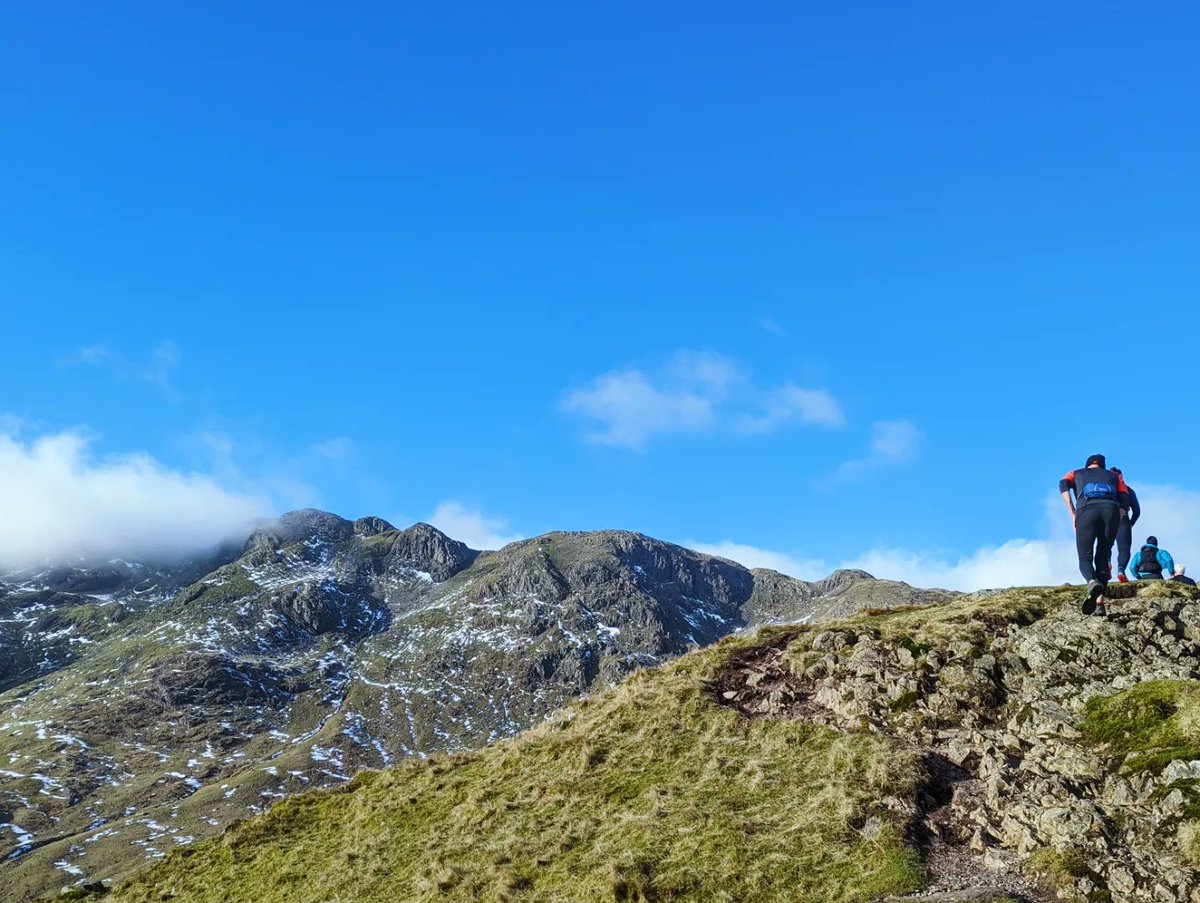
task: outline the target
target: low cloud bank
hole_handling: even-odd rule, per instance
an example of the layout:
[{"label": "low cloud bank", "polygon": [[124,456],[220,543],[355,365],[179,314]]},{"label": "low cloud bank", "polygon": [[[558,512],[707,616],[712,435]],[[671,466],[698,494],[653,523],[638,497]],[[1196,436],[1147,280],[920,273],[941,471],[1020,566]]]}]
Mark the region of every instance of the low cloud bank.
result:
[{"label": "low cloud bank", "polygon": [[[809,581],[843,567],[863,569],[880,578],[900,580],[919,587],[937,587],[965,591],[1020,585],[1051,585],[1081,582],[1074,541],[1066,513],[1057,494],[1046,499],[1045,523],[1040,538],[1014,538],[960,555],[898,547],[877,548],[845,561],[823,561],[733,542],[692,544],[698,550],[727,557],[749,567],[767,567]],[[1173,486],[1149,485],[1136,487],[1144,514],[1134,528],[1134,552],[1153,533],[1179,564],[1188,566],[1189,573],[1200,577],[1200,492]]]},{"label": "low cloud bank", "polygon": [[172,470],[143,453],[99,458],[92,450],[90,440],[80,433],[65,431],[26,439],[13,432],[0,433],[0,496],[3,500],[3,516],[0,520],[0,564],[10,567],[88,557],[153,559],[174,558],[210,548],[223,541],[247,535],[254,519],[274,510],[266,498],[229,490],[209,475]]}]

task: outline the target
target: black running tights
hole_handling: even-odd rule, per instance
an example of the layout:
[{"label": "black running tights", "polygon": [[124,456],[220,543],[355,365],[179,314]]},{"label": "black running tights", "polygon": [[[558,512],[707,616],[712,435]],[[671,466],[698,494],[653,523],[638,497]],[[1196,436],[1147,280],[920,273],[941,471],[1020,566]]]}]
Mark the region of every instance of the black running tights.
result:
[{"label": "black running tights", "polygon": [[1080,571],[1085,581],[1098,580],[1102,583],[1107,583],[1111,575],[1111,554],[1120,523],[1120,508],[1111,502],[1093,502],[1078,509],[1076,521],[1076,537]]}]

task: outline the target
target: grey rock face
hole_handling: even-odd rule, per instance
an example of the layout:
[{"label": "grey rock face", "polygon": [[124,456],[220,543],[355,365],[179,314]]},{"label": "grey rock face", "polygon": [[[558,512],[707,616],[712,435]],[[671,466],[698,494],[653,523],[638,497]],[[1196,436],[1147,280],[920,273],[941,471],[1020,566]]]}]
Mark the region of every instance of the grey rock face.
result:
[{"label": "grey rock face", "polygon": [[420,523],[397,534],[391,547],[386,565],[390,574],[405,569],[428,573],[434,581],[445,581],[466,568],[478,557],[479,553],[470,549],[464,543],[451,539],[431,525]]},{"label": "grey rock face", "polygon": [[385,520],[381,518],[372,516],[360,518],[353,523],[353,531],[356,536],[373,536],[396,531],[395,527]]},{"label": "grey rock face", "polygon": [[276,546],[296,542],[325,543],[332,544],[349,539],[355,534],[355,524],[330,513],[313,509],[303,509],[284,514],[274,521],[258,528],[248,541],[248,545],[267,544]]},{"label": "grey rock face", "polygon": [[1080,615],[1078,590],[1029,590],[1025,607],[1006,618],[973,606],[970,598],[948,608],[945,621],[912,632],[875,630],[869,623],[816,632],[804,637],[790,664],[799,683],[774,701],[756,698],[750,688],[730,693],[734,703],[761,714],[784,710],[801,696],[815,706],[816,718],[836,726],[869,726],[926,746],[939,757],[965,770],[952,791],[949,841],[970,846],[1002,870],[1055,857],[1066,863],[1057,874],[1062,899],[1192,903],[1200,874],[1176,837],[1186,824],[1200,831],[1200,762],[1186,757],[1150,768],[1132,767],[1083,734],[1081,726],[1088,701],[1151,681],[1181,681],[1200,687],[1200,594],[1189,588],[1159,584],[1136,587],[1127,598],[1111,601],[1112,614],[1106,619]]}]

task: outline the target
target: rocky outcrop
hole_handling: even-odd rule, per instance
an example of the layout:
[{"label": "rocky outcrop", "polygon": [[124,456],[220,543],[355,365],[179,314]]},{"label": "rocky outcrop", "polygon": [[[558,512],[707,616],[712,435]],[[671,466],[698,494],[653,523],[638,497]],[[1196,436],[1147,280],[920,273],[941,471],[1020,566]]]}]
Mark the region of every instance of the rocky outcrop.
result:
[{"label": "rocky outcrop", "polygon": [[428,524],[420,523],[396,534],[387,556],[387,568],[390,574],[405,569],[428,573],[434,581],[444,581],[465,569],[478,557],[479,553],[469,548],[462,542],[452,539]]},{"label": "rocky outcrop", "polygon": [[[970,851],[992,875],[1022,875],[1065,900],[1180,903],[1200,901],[1195,841],[1200,829],[1200,723],[1174,725],[1200,715],[1200,708],[1177,715],[1179,694],[1200,693],[1200,600],[1194,590],[1160,583],[1122,591],[1107,619],[1081,615],[1077,590],[1015,592],[990,603],[972,598],[940,610],[857,621],[784,639],[772,655],[735,663],[719,687],[721,699],[755,717],[801,717],[844,729],[871,728],[926,747],[941,785],[936,811],[912,812],[931,845]],[[1135,754],[1126,751],[1143,723],[1152,740]],[[1117,725],[1106,735],[1100,713],[1113,706]]]},{"label": "rocky outcrop", "polygon": [[166,712],[188,706],[277,705],[290,696],[282,675],[275,669],[266,664],[235,660],[219,655],[190,655],[165,662],[152,669],[148,693],[157,696]]},{"label": "rocky outcrop", "polygon": [[277,519],[259,527],[247,541],[247,549],[262,545],[277,547],[288,543],[305,542],[316,544],[335,544],[349,539],[355,535],[356,529],[354,523],[331,513],[313,509],[301,509],[284,514]]},{"label": "rocky outcrop", "polygon": [[300,583],[272,593],[271,604],[280,617],[281,628],[292,633],[294,641],[302,641],[308,636],[338,632],[355,637],[365,636],[386,628],[390,617],[385,603],[369,594],[360,592],[355,585],[344,586],[332,581]]}]

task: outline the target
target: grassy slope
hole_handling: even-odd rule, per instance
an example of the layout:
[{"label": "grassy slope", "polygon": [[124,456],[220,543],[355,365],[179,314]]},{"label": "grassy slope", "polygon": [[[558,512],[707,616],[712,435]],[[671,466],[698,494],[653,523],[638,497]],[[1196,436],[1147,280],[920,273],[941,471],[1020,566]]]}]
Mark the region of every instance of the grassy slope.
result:
[{"label": "grassy slope", "polygon": [[735,643],[728,642],[665,668],[638,674],[616,690],[586,701],[516,740],[473,754],[411,764],[388,772],[364,774],[341,791],[311,794],[281,802],[264,817],[238,825],[222,838],[174,854],[114,894],[114,900],[279,901],[523,900],[528,901],[658,900],[859,901],[920,886],[920,864],[883,808],[887,796],[914,799],[921,776],[917,757],[878,734],[839,734],[802,721],[748,720],[715,703],[705,684]]},{"label": "grassy slope", "polygon": [[1124,768],[1130,772],[1157,771],[1170,762],[1178,760],[1188,761],[1200,758],[1200,684],[1190,681],[1157,680],[1141,683],[1113,696],[1088,700],[1082,730],[1088,739],[1103,746],[1111,754],[1125,757]]}]

